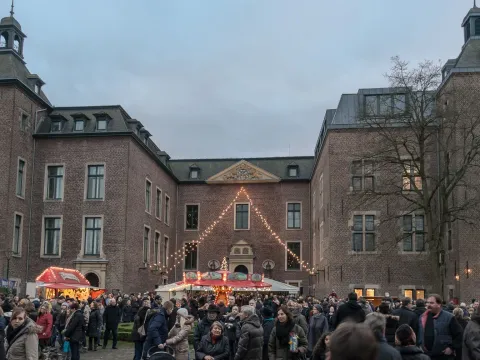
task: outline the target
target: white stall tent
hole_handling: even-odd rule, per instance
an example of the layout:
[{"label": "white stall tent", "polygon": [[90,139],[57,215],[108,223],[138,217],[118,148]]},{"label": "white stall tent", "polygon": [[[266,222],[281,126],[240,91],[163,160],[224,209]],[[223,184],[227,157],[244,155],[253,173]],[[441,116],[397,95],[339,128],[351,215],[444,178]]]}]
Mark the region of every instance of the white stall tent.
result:
[{"label": "white stall tent", "polygon": [[[180,298],[185,295],[187,291],[210,291],[214,290],[210,287],[201,287],[193,286],[189,284],[182,284],[173,283],[169,284],[160,286],[155,290],[156,294],[161,296],[165,300],[169,299],[173,297]],[[298,294],[300,289],[297,287],[268,278],[264,278],[264,282],[272,285],[271,287],[265,288],[257,289],[258,292],[266,293],[273,292],[279,292],[293,294]]]}]

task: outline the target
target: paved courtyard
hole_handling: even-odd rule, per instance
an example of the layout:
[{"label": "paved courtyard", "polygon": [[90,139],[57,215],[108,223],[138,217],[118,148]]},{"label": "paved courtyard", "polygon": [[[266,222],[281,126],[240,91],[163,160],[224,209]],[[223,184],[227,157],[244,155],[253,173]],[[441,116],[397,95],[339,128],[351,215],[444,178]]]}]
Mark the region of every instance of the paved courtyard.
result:
[{"label": "paved courtyard", "polygon": [[100,347],[96,352],[90,351],[87,353],[82,353],[80,357],[83,360],[132,360],[134,353],[134,344],[132,343],[122,342],[118,343],[118,349],[116,350],[111,349],[111,341],[108,348],[104,350]]}]

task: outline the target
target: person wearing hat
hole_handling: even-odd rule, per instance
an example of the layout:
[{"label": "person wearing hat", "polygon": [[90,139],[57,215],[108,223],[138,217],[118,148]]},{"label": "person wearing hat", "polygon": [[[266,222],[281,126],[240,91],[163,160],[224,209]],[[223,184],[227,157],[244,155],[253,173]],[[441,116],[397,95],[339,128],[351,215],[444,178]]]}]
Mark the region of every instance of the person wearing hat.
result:
[{"label": "person wearing hat", "polygon": [[166,346],[172,346],[175,352],[174,355],[176,360],[188,360],[189,356],[189,349],[188,336],[192,328],[194,321],[194,317],[188,314],[188,310],[184,308],[180,308],[177,312],[176,321],[175,326],[169,331],[168,338],[164,344],[159,345],[159,348],[162,349]]},{"label": "person wearing hat", "polygon": [[416,346],[416,336],[414,330],[410,326],[406,324],[402,324],[397,328],[395,336],[395,343],[400,354],[404,360],[428,360],[431,358],[423,352],[422,349]]},{"label": "person wearing hat", "polygon": [[211,327],[214,322],[218,319],[220,312],[217,306],[213,304],[210,304],[207,309],[207,313],[205,317],[199,322],[195,330],[194,337],[194,348],[196,349],[200,342],[203,336],[208,335]]},{"label": "person wearing hat", "polygon": [[321,304],[314,304],[312,311],[312,315],[309,320],[308,343],[308,354],[311,354],[314,347],[323,334],[329,332],[329,324],[328,319],[324,316],[323,312],[323,308]]},{"label": "person wearing hat", "polygon": [[270,337],[270,335],[273,329],[275,324],[274,319],[274,315],[273,310],[269,307],[267,306],[262,308],[262,312],[263,322],[262,326],[264,331],[264,337],[262,357],[263,360],[268,360],[268,344]]}]

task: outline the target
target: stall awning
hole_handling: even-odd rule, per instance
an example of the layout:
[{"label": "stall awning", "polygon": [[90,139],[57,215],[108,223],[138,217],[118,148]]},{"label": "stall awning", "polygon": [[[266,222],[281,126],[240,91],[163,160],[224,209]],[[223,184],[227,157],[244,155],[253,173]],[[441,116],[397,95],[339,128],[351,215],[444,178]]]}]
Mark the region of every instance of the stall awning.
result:
[{"label": "stall awning", "polygon": [[46,269],[36,278],[37,286],[39,286],[56,289],[68,289],[87,288],[91,287],[89,282],[78,270],[65,268],[54,267],[50,267]]}]

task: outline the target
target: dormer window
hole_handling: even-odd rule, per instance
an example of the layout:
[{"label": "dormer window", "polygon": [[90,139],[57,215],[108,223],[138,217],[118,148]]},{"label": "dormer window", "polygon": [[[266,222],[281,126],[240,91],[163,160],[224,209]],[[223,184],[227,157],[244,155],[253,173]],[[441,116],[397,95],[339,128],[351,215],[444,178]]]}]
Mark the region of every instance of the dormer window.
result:
[{"label": "dormer window", "polygon": [[34,85],[34,90],[36,94],[39,94],[40,92],[40,86],[37,84]]},{"label": "dormer window", "polygon": [[62,124],[60,120],[52,120],[51,125],[51,132],[60,132],[62,127]]},{"label": "dormer window", "polygon": [[106,131],[107,129],[107,119],[105,118],[98,118],[97,121],[96,126],[96,130],[101,131]]},{"label": "dormer window", "polygon": [[190,178],[193,179],[198,179],[198,170],[196,169],[192,169],[190,172]]},{"label": "dormer window", "polygon": [[288,169],[288,176],[294,178],[294,177],[298,177],[298,166],[294,165],[295,166],[289,166]]},{"label": "dormer window", "polygon": [[148,139],[147,135],[144,139],[144,144],[147,145],[148,145]]},{"label": "dormer window", "polygon": [[74,130],[77,131],[84,131],[85,123],[86,122],[82,119],[76,119],[74,123]]}]

